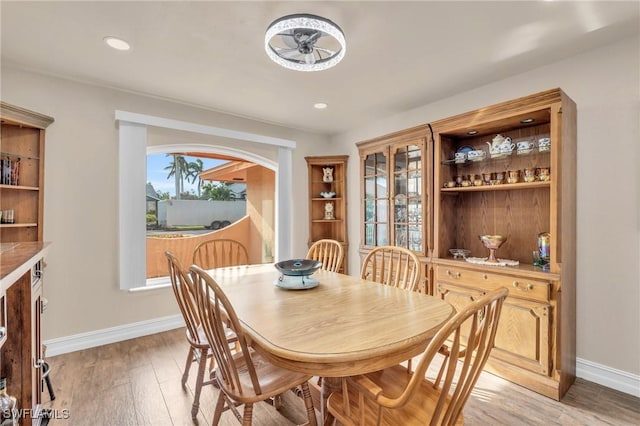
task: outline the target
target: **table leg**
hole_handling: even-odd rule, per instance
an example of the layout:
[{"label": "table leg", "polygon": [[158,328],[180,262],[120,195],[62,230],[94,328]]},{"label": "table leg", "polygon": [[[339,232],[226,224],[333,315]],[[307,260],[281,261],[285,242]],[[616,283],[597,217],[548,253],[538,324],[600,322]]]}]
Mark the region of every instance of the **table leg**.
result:
[{"label": "table leg", "polygon": [[321,396],[321,416],[325,425],[329,425],[333,423],[334,417],[327,411],[327,400],[329,396],[332,392],[341,389],[341,378],[329,377],[322,377]]}]

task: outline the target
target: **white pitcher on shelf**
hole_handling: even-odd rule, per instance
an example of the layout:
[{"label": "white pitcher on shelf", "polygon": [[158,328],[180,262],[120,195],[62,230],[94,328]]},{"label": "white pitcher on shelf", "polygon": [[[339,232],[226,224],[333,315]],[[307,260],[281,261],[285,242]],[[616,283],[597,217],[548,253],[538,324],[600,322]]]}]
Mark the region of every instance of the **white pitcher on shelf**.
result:
[{"label": "white pitcher on shelf", "polygon": [[492,140],[492,142],[486,142],[489,147],[490,154],[492,157],[499,156],[502,154],[509,153],[513,150],[514,146],[510,137],[506,137],[506,138],[499,134],[497,134]]}]

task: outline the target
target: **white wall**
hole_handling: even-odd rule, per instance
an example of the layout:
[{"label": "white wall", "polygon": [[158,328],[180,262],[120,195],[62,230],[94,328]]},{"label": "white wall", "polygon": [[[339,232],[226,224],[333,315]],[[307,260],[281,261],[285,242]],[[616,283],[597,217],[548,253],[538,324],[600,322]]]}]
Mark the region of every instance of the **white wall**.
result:
[{"label": "white wall", "polygon": [[[576,102],[578,111],[577,258],[577,357],[586,360],[636,375],[640,374],[640,195],[640,77],[639,42],[636,37],[578,55],[550,65],[534,69],[526,73],[466,92],[351,131],[334,138],[352,158],[348,172],[349,187],[357,188],[353,183],[358,181],[357,150],[353,143],[544,90],[560,87]],[[350,249],[349,265],[359,265],[357,246],[360,239],[358,191],[350,191],[348,207]]]},{"label": "white wall", "polygon": [[[43,319],[43,339],[49,340],[157,319],[179,314],[171,288],[133,293],[120,289],[118,278],[118,154],[118,131],[114,114],[116,109],[293,140],[298,143],[293,155],[293,174],[302,178],[293,180],[293,191],[305,198],[307,169],[304,156],[310,155],[309,146],[321,147],[327,143],[327,138],[237,117],[194,108],[184,105],[37,74],[14,68],[2,63],[1,84],[3,101],[53,117],[56,121],[46,130],[44,239],[53,242],[47,261],[44,292],[50,304]],[[188,135],[183,132],[159,132],[155,129],[149,132],[150,144],[204,144],[236,148],[246,151],[260,151],[254,145],[207,136]],[[298,232],[291,253],[306,253],[307,219],[308,203],[299,203],[292,224]],[[264,149],[256,154],[276,158],[277,152],[272,153]]]}]

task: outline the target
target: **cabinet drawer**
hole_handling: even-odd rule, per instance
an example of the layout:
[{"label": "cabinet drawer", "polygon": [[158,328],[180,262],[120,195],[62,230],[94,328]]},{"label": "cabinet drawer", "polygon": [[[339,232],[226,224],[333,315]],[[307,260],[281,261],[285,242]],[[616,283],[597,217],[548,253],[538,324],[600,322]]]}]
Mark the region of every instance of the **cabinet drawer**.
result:
[{"label": "cabinet drawer", "polygon": [[438,265],[436,271],[436,277],[437,281],[471,285],[490,290],[499,287],[506,287],[509,291],[509,296],[543,302],[548,302],[550,299],[550,282],[522,277],[515,277],[489,272],[479,271],[445,265]]}]

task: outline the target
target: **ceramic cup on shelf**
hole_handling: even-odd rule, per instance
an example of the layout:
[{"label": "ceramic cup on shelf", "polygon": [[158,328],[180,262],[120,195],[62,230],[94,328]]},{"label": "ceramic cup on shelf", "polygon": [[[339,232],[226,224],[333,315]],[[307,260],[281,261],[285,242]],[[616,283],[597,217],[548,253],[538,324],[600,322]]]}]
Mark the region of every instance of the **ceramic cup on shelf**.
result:
[{"label": "ceramic cup on shelf", "polygon": [[482,186],[483,184],[483,180],[482,175],[478,174],[476,174],[472,176],[472,180],[473,186]]},{"label": "ceramic cup on shelf", "polygon": [[492,185],[496,185],[503,184],[504,182],[505,177],[505,173],[500,171],[501,172],[497,172],[493,173],[492,179],[491,182]]},{"label": "ceramic cup on shelf", "polygon": [[523,178],[524,182],[530,183],[535,181],[536,179],[536,169],[531,167],[527,168],[526,167],[523,171],[524,176]]},{"label": "ceramic cup on shelf", "polygon": [[521,140],[523,141],[518,141],[516,145],[517,149],[517,154],[525,154],[529,153],[533,151],[535,145],[533,141],[529,140]]},{"label": "ceramic cup on shelf", "polygon": [[444,183],[443,187],[446,188],[452,188],[456,186],[456,182],[454,181],[448,181]]},{"label": "ceramic cup on shelf", "polygon": [[540,138],[538,141],[538,148],[539,152],[546,152],[550,150],[551,145],[550,138],[544,137],[546,138]]},{"label": "ceramic cup on shelf", "polygon": [[467,153],[467,158],[471,161],[480,161],[486,158],[486,151],[482,150],[472,150]]},{"label": "ceramic cup on shelf", "polygon": [[537,169],[537,179],[540,181],[549,181],[550,179],[550,168],[548,167],[542,167]]},{"label": "ceramic cup on shelf", "polygon": [[507,183],[511,184],[516,183],[518,183],[520,179],[520,170],[509,170],[507,173]]},{"label": "ceramic cup on shelf", "polygon": [[487,172],[482,174],[483,184],[486,185],[490,185],[492,180],[492,174],[491,172]]}]

